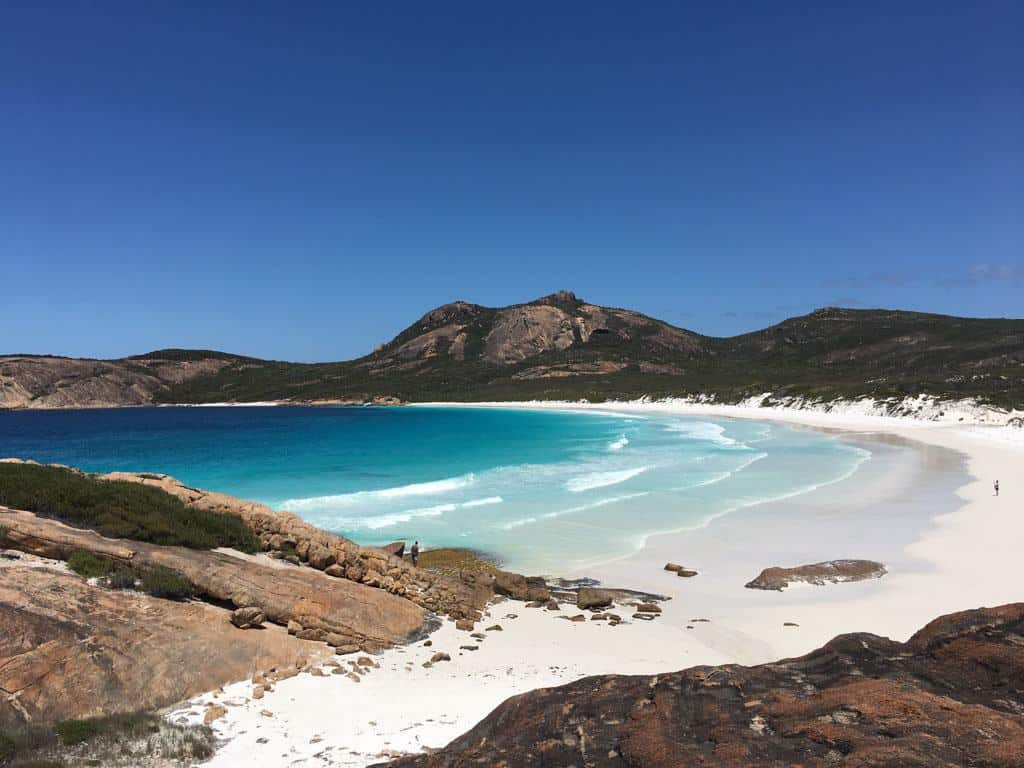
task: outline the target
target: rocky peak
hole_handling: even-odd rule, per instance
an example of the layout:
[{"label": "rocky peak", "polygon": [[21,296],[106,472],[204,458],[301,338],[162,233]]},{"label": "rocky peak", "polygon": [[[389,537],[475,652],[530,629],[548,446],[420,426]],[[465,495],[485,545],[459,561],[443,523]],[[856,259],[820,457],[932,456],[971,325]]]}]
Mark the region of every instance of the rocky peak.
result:
[{"label": "rocky peak", "polygon": [[480,314],[484,307],[478,305],[458,300],[440,306],[428,312],[420,318],[417,325],[432,328],[448,325],[467,323]]}]

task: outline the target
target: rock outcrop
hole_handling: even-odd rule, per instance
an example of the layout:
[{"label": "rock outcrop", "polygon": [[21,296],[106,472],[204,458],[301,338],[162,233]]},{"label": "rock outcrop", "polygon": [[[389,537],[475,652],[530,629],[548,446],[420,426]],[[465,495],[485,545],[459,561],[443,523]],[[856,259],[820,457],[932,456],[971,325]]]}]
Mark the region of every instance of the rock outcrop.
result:
[{"label": "rock outcrop", "polygon": [[6,545],[41,557],[65,560],[76,550],[85,550],[111,561],[139,568],[165,567],[177,572],[190,581],[200,595],[237,608],[258,607],[267,620],[283,626],[295,621],[302,629],[296,634],[302,639],[323,641],[335,646],[354,643],[371,650],[405,642],[423,630],[427,618],[422,608],[393,594],[345,579],[333,579],[312,569],[273,563],[265,558],[247,557],[225,551],[211,551],[162,546],[127,540],[107,539],[92,531],[78,529],[22,511],[14,512],[0,508],[0,524],[4,525]]},{"label": "rock outcrop", "polygon": [[0,570],[0,727],[21,722],[49,722],[167,706],[199,693],[271,668],[293,668],[330,651],[325,646],[293,638],[280,628],[241,632],[229,623],[227,610],[201,602],[176,602],[129,591],[114,590],[93,586],[78,576],[36,563],[6,560]]},{"label": "rock outcrop", "polygon": [[259,537],[266,552],[285,553],[319,571],[323,571],[336,578],[376,588],[404,598],[426,609],[458,619],[463,618],[478,620],[481,610],[492,596],[491,581],[487,575],[465,573],[458,579],[417,568],[397,557],[377,548],[361,546],[343,537],[323,531],[307,523],[295,514],[275,511],[262,504],[241,500],[228,495],[191,488],[166,475],[117,472],[102,476],[107,479],[136,482],[157,487],[177,497],[190,506],[215,512],[239,516]]},{"label": "rock outcrop", "polygon": [[880,578],[888,572],[883,564],[869,560],[843,559],[822,562],[789,568],[774,567],[766,568],[754,579],[746,584],[746,588],[782,591],[791,583],[798,582],[820,585]]},{"label": "rock outcrop", "polygon": [[870,634],[842,635],[807,656],[754,667],[701,667],[655,676],[603,676],[587,678],[561,687],[539,689],[509,699],[471,730],[436,753],[406,757],[387,764],[392,768],[468,768],[482,765],[521,768],[571,765],[598,768],[675,768],[701,765],[719,768],[855,766],[859,768],[926,768],[973,765],[995,768],[1021,768],[1024,758],[1024,603],[967,612],[936,619],[903,644]]}]

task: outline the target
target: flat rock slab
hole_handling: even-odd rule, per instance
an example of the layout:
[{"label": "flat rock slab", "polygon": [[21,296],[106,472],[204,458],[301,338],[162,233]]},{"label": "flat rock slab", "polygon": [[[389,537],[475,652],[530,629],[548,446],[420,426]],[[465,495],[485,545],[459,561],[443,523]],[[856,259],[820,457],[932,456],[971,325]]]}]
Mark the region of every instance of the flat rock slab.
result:
[{"label": "flat rock slab", "polygon": [[831,583],[858,581],[879,578],[888,572],[882,563],[868,560],[844,559],[827,561],[789,568],[773,567],[764,569],[756,578],[744,585],[748,588],[781,591],[794,582],[801,582],[816,585]]},{"label": "flat rock slab", "polygon": [[167,547],[126,540],[107,539],[92,531],[75,528],[22,511],[13,512],[0,507],[0,524],[8,528],[7,538],[11,546],[40,556],[66,560],[74,550],[86,550],[115,561],[142,567],[165,566],[183,575],[204,595],[240,608],[254,606],[261,609],[267,621],[284,626],[292,621],[321,636],[306,639],[328,639],[334,645],[353,642],[370,651],[411,640],[424,629],[426,612],[414,603],[385,591],[344,579],[335,579],[311,568],[282,566],[259,558],[236,556],[224,551],[193,550],[181,547]]},{"label": "flat rock slab", "polygon": [[324,645],[297,640],[278,627],[243,632],[228,622],[229,611],[201,602],[175,602],[132,592],[95,587],[76,575],[54,569],[27,566],[4,568],[0,581],[0,728],[29,719],[36,723],[99,716],[114,712],[167,706],[197,694],[252,675],[254,670],[286,667],[317,658],[327,650]]}]

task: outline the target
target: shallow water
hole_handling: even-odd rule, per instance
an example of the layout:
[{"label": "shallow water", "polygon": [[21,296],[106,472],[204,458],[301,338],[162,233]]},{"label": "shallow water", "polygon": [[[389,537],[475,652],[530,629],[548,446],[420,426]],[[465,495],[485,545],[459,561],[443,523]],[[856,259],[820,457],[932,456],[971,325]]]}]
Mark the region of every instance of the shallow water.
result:
[{"label": "shallow water", "polygon": [[700,527],[716,517],[769,500],[792,497],[848,477],[871,455],[867,450],[822,434],[768,423],[661,415],[459,408],[210,408],[154,408],[42,412],[0,412],[0,454],[75,465],[91,471],[128,470],[166,472],[193,486],[222,491],[298,513],[310,522],[367,544],[416,538],[425,546],[468,546],[494,554],[510,567],[536,572],[561,572],[631,554],[652,534]]}]

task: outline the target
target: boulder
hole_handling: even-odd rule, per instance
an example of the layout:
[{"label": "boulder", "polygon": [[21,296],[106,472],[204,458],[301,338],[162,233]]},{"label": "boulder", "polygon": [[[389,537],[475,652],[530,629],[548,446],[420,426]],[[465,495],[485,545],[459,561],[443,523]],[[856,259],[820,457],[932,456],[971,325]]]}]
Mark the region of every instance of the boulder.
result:
[{"label": "boulder", "polygon": [[545,602],[550,598],[551,594],[542,577],[526,577],[520,574],[503,571],[499,571],[494,574],[492,588],[496,594],[503,595],[517,600],[528,601],[540,601]]},{"label": "boulder", "polygon": [[614,598],[613,594],[608,591],[590,587],[581,587],[577,594],[577,607],[581,609],[595,609],[604,608],[612,605]]},{"label": "boulder", "polygon": [[404,557],[405,545],[405,541],[395,541],[380,548],[389,555],[400,558]]},{"label": "boulder", "polygon": [[230,622],[236,627],[242,629],[261,628],[265,620],[265,616],[262,610],[254,606],[236,609],[230,613]]}]

